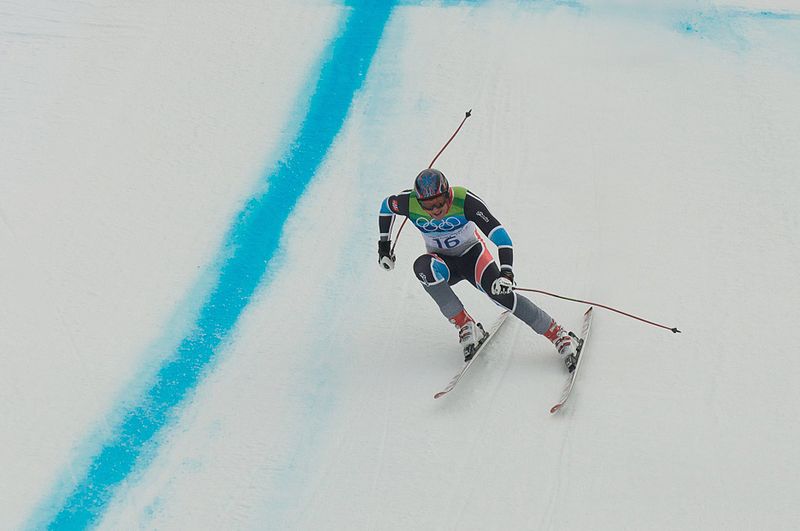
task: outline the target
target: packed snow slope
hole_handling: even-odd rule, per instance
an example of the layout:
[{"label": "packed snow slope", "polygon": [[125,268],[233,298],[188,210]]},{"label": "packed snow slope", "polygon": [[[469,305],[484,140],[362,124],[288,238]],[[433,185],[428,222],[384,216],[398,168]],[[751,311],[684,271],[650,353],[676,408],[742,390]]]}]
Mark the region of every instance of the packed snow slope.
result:
[{"label": "packed snow slope", "polygon": [[[798,527],[796,442],[800,436],[800,358],[792,338],[798,320],[800,253],[800,6],[789,1],[673,2],[656,8],[635,2],[568,1],[486,2],[255,1],[207,2],[7,0],[0,2],[0,161],[0,435],[0,528],[205,529],[787,529]],[[461,386],[440,401],[432,398],[461,366],[457,335],[413,277],[412,263],[424,250],[416,229],[407,226],[397,240],[397,268],[387,274],[376,265],[377,211],[383,197],[408,188],[470,109],[474,114],[436,164],[455,184],[467,186],[484,199],[514,239],[517,285],[605,303],[683,330],[678,335],[599,309],[576,390],[564,411],[549,415],[567,376],[550,343],[510,318]],[[569,328],[577,328],[586,306],[534,294],[531,298]],[[473,315],[488,325],[500,311],[486,297],[462,282],[455,289]]]}]

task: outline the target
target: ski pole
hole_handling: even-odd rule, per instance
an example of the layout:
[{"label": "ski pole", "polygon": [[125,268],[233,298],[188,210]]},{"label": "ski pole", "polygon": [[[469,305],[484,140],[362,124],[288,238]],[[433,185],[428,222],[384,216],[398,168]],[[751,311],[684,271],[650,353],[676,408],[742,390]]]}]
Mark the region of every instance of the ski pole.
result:
[{"label": "ski pole", "polygon": [[[444,145],[436,155],[431,162],[428,168],[430,169],[438,158],[442,153],[448,146],[459,132],[466,121],[471,115],[472,109],[466,111],[465,116],[462,121],[448,141]],[[394,243],[391,248],[390,252],[393,256],[394,252],[394,249],[396,245],[403,228],[408,218],[405,218],[402,223],[394,239]]]},{"label": "ski pole", "polygon": [[391,248],[390,253],[392,255],[394,255],[394,249],[399,239],[400,234],[408,218],[405,218],[402,223],[395,237],[394,242]]},{"label": "ski pole", "polygon": [[623,315],[643,322],[651,325],[669,330],[674,333],[681,333],[681,331],[676,328],[663,325],[625,312],[602,304],[578,299],[567,297],[544,291],[535,289],[522,288],[514,287],[513,289],[517,291],[522,291],[538,293],[557,298],[573,302],[581,303],[593,306],[597,306]]},{"label": "ski pole", "polygon": [[466,121],[471,115],[471,109],[464,114],[466,115],[456,130],[450,138],[444,145],[430,163],[429,168],[430,169],[441,154],[448,146],[458,133]]}]

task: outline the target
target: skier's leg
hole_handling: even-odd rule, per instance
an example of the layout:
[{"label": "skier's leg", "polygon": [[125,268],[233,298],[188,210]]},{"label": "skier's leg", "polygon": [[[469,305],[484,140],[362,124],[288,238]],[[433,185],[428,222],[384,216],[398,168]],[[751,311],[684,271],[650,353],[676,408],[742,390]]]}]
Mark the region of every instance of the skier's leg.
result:
[{"label": "skier's leg", "polygon": [[498,304],[512,311],[512,314],[524,322],[538,334],[543,335],[547,332],[553,320],[546,312],[527,298],[513,291],[509,293],[501,295],[492,294],[491,289],[492,284],[500,275],[500,271],[496,264],[493,262],[486,267],[480,280],[480,284],[483,291],[493,300]]},{"label": "skier's leg", "polygon": [[[414,264],[415,275],[420,279],[424,288],[437,304],[445,317],[458,329],[459,337],[459,342],[464,352],[465,361],[471,359],[480,341],[487,335],[480,326],[466,311],[462,303],[450,286],[464,279],[457,269],[453,272],[451,265],[455,266],[453,257],[443,258],[434,254],[426,254],[417,258]],[[446,260],[452,261],[450,265]]]},{"label": "skier's leg", "polygon": [[415,276],[420,280],[423,287],[434,300],[445,317],[450,320],[464,310],[464,306],[450,286],[451,280],[455,280],[446,262],[436,254],[424,254],[417,258],[414,265]]},{"label": "skier's leg", "polygon": [[459,258],[458,266],[460,271],[468,278],[471,284],[488,295],[497,304],[513,312],[516,310],[516,302],[515,298],[516,294],[513,292],[501,295],[493,295],[491,292],[491,286],[495,279],[499,278],[500,272],[491,254],[483,241],[478,242]]},{"label": "skier's leg", "polygon": [[514,315],[526,323],[538,334],[543,335],[547,332],[553,320],[546,312],[531,301],[526,297],[518,294],[514,291],[515,303],[515,307],[513,311]]},{"label": "skier's leg", "polygon": [[474,263],[475,278],[471,282],[485,293],[499,305],[512,311],[513,315],[523,321],[538,334],[542,335],[552,342],[559,353],[565,357],[565,363],[570,371],[574,369],[576,358],[576,351],[572,340],[567,331],[562,328],[553,318],[527,298],[514,292],[498,295],[491,293],[491,287],[493,283],[500,275],[500,271],[482,241],[464,255],[467,260],[460,265],[465,268]]}]

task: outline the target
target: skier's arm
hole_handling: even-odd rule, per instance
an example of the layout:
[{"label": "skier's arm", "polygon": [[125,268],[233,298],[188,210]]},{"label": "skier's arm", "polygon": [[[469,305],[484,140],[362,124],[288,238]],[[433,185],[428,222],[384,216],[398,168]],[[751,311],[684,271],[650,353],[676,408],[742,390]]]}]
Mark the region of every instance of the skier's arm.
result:
[{"label": "skier's arm", "polygon": [[380,235],[379,236],[379,241],[388,241],[390,238],[395,217],[395,214],[389,209],[389,201],[391,196],[384,199],[381,205],[378,222]]},{"label": "skier's arm", "polygon": [[491,213],[484,202],[478,197],[468,190],[465,200],[464,207],[465,217],[469,220],[475,222],[478,227],[498,248],[498,255],[501,271],[506,272],[513,273],[513,244],[511,239],[506,230],[502,225]]},{"label": "skier's arm", "polygon": [[379,263],[384,269],[389,270],[393,269],[395,260],[395,256],[391,253],[391,243],[390,239],[395,218],[396,215],[408,215],[408,192],[401,193],[403,194],[389,196],[383,200],[380,209],[378,222],[379,226],[379,238],[378,245]]},{"label": "skier's arm", "polygon": [[409,191],[405,191],[399,194],[386,197],[381,204],[379,216],[379,223],[380,241],[386,241],[390,239],[392,228],[396,215],[400,215],[407,216],[409,212]]}]

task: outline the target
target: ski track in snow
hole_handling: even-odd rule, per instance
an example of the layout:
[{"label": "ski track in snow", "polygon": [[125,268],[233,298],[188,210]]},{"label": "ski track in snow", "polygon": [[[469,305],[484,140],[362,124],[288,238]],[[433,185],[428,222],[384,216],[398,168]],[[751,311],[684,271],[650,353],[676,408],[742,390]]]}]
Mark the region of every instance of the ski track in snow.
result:
[{"label": "ski track in snow", "polygon": [[[797,323],[800,216],[797,211],[800,140],[800,15],[794,2],[779,0],[673,2],[656,7],[604,1],[396,3],[375,11],[369,2],[243,2],[236,5],[7,0],[1,5],[0,50],[7,59],[0,97],[3,173],[0,179],[0,350],[3,492],[0,527],[213,529],[572,529],[786,528],[800,521],[792,490],[800,470],[792,454],[800,431],[800,394],[792,377],[800,368],[793,353],[764,354],[764,335]],[[455,334],[409,272],[422,247],[414,228],[407,225],[397,247],[397,268],[388,274],[375,266],[376,213],[381,198],[408,187],[469,107],[474,115],[436,165],[484,198],[512,235],[518,284],[596,300],[674,323],[685,332],[676,337],[600,311],[571,403],[553,417],[547,411],[563,384],[563,371],[546,342],[510,319],[453,394],[434,402],[431,397],[460,364]],[[234,238],[262,198],[277,191],[290,199],[265,213],[267,230]],[[163,372],[195,337],[191,329],[206,330],[212,354],[185,359],[185,371]],[[478,320],[490,323],[498,308],[462,282],[455,290]],[[577,326],[581,310],[569,303],[536,296],[532,299],[567,326]],[[225,269],[239,255],[272,243],[275,254],[253,252],[236,275]],[[314,93],[318,74],[333,83],[323,105]],[[362,58],[335,52],[342,37],[352,49],[371,48]],[[335,37],[355,20],[365,33]],[[263,167],[285,167],[291,178],[267,174]],[[230,287],[229,298],[214,296],[216,282]],[[164,385],[183,390],[159,402]],[[764,416],[763,403],[782,404]],[[224,313],[225,323],[203,326]]]}]

